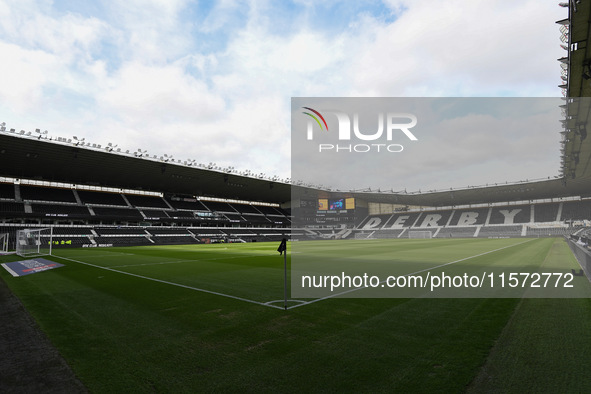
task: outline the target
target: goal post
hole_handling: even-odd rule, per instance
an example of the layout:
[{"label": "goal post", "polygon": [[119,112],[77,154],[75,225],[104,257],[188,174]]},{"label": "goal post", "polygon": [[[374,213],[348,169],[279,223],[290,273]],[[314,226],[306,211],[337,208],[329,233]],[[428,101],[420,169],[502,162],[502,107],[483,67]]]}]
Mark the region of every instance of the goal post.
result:
[{"label": "goal post", "polygon": [[16,254],[22,257],[33,257],[47,255],[52,255],[52,249],[53,233],[52,228],[44,228],[42,229],[28,229],[18,230],[16,234]]},{"label": "goal post", "polygon": [[408,233],[408,238],[411,239],[431,239],[432,237],[432,232],[428,230],[409,230]]},{"label": "goal post", "polygon": [[4,254],[8,253],[9,241],[9,233],[0,233],[0,253]]}]

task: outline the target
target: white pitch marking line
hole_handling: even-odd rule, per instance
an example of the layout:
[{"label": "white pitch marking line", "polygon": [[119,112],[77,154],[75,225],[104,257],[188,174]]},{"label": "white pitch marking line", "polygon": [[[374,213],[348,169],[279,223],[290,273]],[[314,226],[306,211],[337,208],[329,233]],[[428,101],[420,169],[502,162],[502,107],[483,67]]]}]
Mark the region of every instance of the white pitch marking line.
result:
[{"label": "white pitch marking line", "polygon": [[[272,301],[269,301],[265,303],[267,305],[275,303],[281,303],[285,302],[285,300],[276,300]],[[290,302],[304,303],[308,302],[306,301],[293,299],[289,299],[286,301]]]},{"label": "white pitch marking line", "polygon": [[[434,267],[428,268],[411,273],[405,274],[399,276],[407,276],[422,273],[422,272],[434,270],[439,268],[481,256],[505,249],[523,244],[529,242],[533,240],[533,238],[516,244],[510,245],[500,248],[486,252],[481,253],[476,255],[464,258],[454,261],[442,264]],[[316,302],[332,298],[342,295],[350,293],[356,291],[368,288],[369,287],[360,287],[351,289],[335,294],[330,295],[300,304],[289,307],[286,309],[291,309],[299,307],[304,305],[308,305]],[[379,283],[387,282],[385,280]]]},{"label": "white pitch marking line", "polygon": [[188,289],[221,296],[238,300],[259,305],[277,309],[283,310],[284,308],[278,306],[272,305],[240,297],[204,289],[189,286],[150,277],[145,276],[122,271],[107,267],[104,267],[65,257],[61,257],[56,255],[55,257],[98,268],[122,274],[153,281],[170,285]]}]

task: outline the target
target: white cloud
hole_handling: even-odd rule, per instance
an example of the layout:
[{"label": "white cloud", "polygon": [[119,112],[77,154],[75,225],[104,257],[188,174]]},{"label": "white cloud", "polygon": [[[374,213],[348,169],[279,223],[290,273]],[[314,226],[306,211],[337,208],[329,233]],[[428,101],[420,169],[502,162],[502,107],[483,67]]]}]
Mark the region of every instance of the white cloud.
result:
[{"label": "white cloud", "polygon": [[[315,25],[309,17],[322,8],[315,2],[279,10],[277,3],[221,1],[205,14],[192,3],[182,0],[103,2],[103,15],[84,16],[73,12],[58,12],[50,0],[0,2],[0,54],[0,115],[12,128],[44,128],[60,136],[79,135],[98,143],[114,142],[124,149],[146,148],[153,154],[173,153],[176,158],[189,158],[289,177],[290,133],[290,96],[401,96],[558,95],[560,69],[555,59],[561,55],[555,21],[566,15],[555,3],[494,1],[390,1],[390,7],[399,17],[393,22],[368,12],[350,16],[350,22],[337,30],[328,14],[323,26]],[[185,16],[191,12],[201,17],[199,25]],[[472,159],[467,146],[465,161]],[[438,164],[447,158],[437,156]]]},{"label": "white cloud", "polygon": [[12,111],[22,114],[35,109],[44,98],[43,93],[43,88],[52,83],[52,76],[56,76],[63,65],[55,56],[39,50],[27,50],[15,45],[0,42],[0,51],[3,59],[0,63],[0,104],[5,112]]},{"label": "white cloud", "polygon": [[117,44],[118,56],[125,60],[140,60],[147,63],[166,63],[184,55],[185,51],[191,44],[187,24],[182,22],[180,17],[187,4],[186,0],[128,0],[121,2],[105,2],[109,22],[118,32],[121,38]]},{"label": "white cloud", "polygon": [[106,87],[98,93],[97,100],[101,109],[107,113],[117,114],[122,120],[134,124],[154,122],[173,122],[177,120],[192,121],[199,123],[205,122],[213,117],[220,116],[224,108],[224,100],[210,91],[206,84],[184,73],[184,69],[174,64],[163,66],[148,66],[135,62],[125,63],[114,75],[108,79]]},{"label": "white cloud", "polygon": [[564,10],[551,2],[469,1],[451,0],[444,2],[420,1],[406,2],[408,8],[395,23],[386,25],[374,21],[375,39],[357,59],[351,73],[354,91],[359,95],[446,96],[454,95],[467,96],[479,95],[558,96],[559,68],[553,60],[565,53],[559,48],[558,29],[554,22],[564,17]]}]

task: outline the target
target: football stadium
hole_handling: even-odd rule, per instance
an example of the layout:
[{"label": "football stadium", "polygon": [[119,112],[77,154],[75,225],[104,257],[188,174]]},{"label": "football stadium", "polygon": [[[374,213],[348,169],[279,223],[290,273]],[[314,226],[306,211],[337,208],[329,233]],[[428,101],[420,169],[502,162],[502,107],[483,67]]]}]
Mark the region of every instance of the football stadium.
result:
[{"label": "football stadium", "polygon": [[[5,392],[538,392],[590,392],[591,384],[586,364],[591,350],[591,250],[591,142],[585,129],[591,118],[591,56],[586,45],[591,37],[591,2],[570,0],[562,4],[568,17],[556,22],[565,56],[557,60],[562,70],[556,129],[560,142],[560,169],[542,179],[492,184],[418,192],[359,189],[345,191],[265,174],[120,148],[116,143],[98,144],[76,137],[53,136],[41,129],[25,130],[7,123],[0,123],[0,346],[0,391]],[[372,267],[398,273],[398,277],[362,277]],[[313,127],[329,127],[320,113],[308,107]],[[485,280],[495,293],[476,293]],[[465,292],[438,292],[447,285]],[[393,293],[396,286],[410,291]]]}]

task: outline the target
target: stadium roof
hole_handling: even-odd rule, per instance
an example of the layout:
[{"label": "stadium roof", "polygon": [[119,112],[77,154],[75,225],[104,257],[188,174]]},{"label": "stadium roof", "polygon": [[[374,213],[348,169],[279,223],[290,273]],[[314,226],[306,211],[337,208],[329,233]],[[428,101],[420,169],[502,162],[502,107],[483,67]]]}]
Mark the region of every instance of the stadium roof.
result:
[{"label": "stadium roof", "polygon": [[[591,63],[591,47],[589,46],[591,35],[591,31],[590,27],[591,21],[591,2],[587,1],[582,2],[578,1],[569,0],[568,4],[569,12],[568,18],[557,22],[561,27],[563,47],[567,49],[567,55],[559,60],[564,66],[563,81],[566,83],[560,86],[566,90],[566,96],[571,97],[591,97],[591,71],[590,67]],[[560,5],[566,5],[565,2]]]},{"label": "stadium roof", "polygon": [[190,166],[178,162],[172,163],[150,158],[108,152],[104,149],[78,146],[74,143],[58,142],[3,131],[0,135],[0,148],[1,176],[66,183],[214,197],[220,198],[275,203],[290,202],[292,187],[300,198],[310,198],[338,196],[351,197],[373,202],[426,206],[454,206],[471,204],[516,201],[576,196],[591,196],[591,183],[587,177],[565,181],[557,178],[533,182],[424,193],[402,193],[361,191],[349,192],[325,191],[312,187],[292,185],[288,183],[250,177],[237,174]]},{"label": "stadium roof", "polygon": [[290,184],[238,175],[231,173],[196,167],[130,155],[109,152],[105,149],[77,146],[76,141],[68,143],[50,141],[40,138],[33,138],[5,132],[0,134],[0,148],[1,176],[55,182],[172,193],[274,203],[282,203],[290,200]]},{"label": "stadium roof", "polygon": [[565,96],[563,110],[564,117],[562,135],[562,157],[561,172],[563,177],[568,180],[576,180],[580,181],[591,178],[591,140],[588,136],[588,127],[591,123],[591,50],[591,2],[587,1],[583,2],[570,0],[569,2],[560,4],[569,8],[569,18],[556,22],[560,25],[562,45],[567,51],[567,55],[559,60],[563,69],[562,75],[563,83],[561,87]]},{"label": "stadium roof", "polygon": [[412,194],[401,194],[361,192],[350,193],[352,197],[374,202],[388,203],[429,207],[458,206],[476,204],[487,204],[499,202],[525,201],[577,196],[586,197],[591,197],[591,182],[587,180],[572,180],[565,183],[563,179],[555,178],[541,181],[491,186],[479,187],[464,189]]}]

